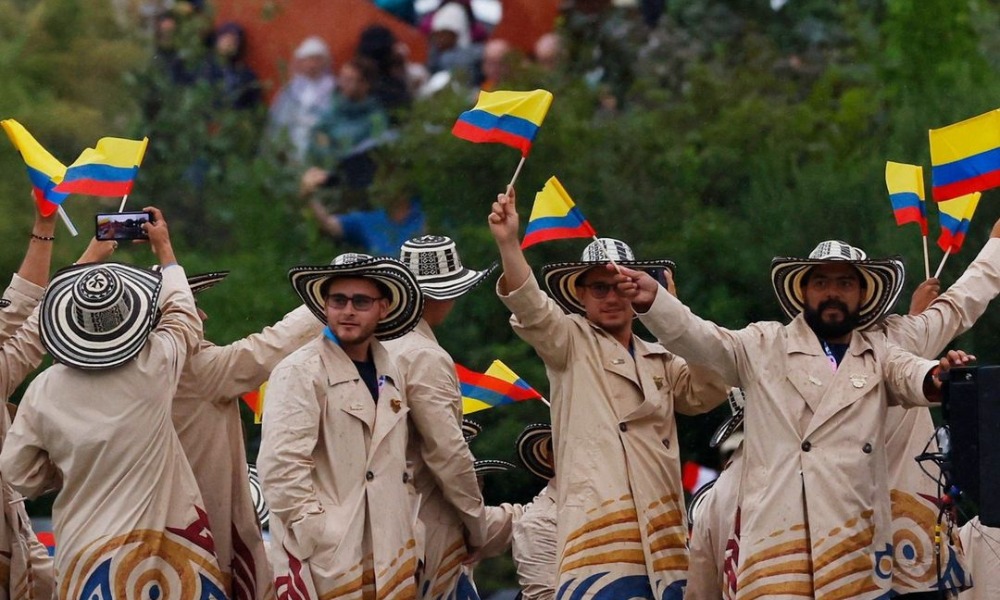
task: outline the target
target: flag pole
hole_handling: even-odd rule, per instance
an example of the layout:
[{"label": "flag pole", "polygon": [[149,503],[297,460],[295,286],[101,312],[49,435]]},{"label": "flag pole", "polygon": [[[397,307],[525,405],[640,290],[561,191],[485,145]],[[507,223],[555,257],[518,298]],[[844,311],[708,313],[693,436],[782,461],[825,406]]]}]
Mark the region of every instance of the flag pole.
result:
[{"label": "flag pole", "polygon": [[945,253],[939,266],[935,274],[934,273],[934,278],[938,278],[942,270],[948,256],[949,256],[950,252],[945,252]]},{"label": "flag pole", "polygon": [[544,397],[541,397],[540,395],[539,399],[548,407],[551,407],[551,405],[549,401]]},{"label": "flag pole", "polygon": [[[118,213],[119,211],[119,213],[123,212],[128,196],[128,194],[124,194],[119,207]],[[925,245],[926,243],[926,238],[925,240]]]},{"label": "flag pole", "polygon": [[922,238],[923,242],[923,248],[925,271],[925,278],[928,279],[930,278],[928,249],[927,236],[923,234]]},{"label": "flag pole", "polygon": [[513,187],[517,179],[526,160],[526,156],[522,154],[522,157],[519,162],[511,180],[508,187]]},{"label": "flag pole", "polygon": [[[615,268],[619,274],[624,275],[620,267],[611,256],[610,254],[607,254],[608,260]],[[601,245],[599,239],[595,234],[592,238],[595,242],[597,242],[600,247]]]},{"label": "flag pole", "polygon": [[68,229],[70,233],[74,237],[78,235],[78,231],[73,224],[61,205],[59,205],[57,211],[60,217]]}]

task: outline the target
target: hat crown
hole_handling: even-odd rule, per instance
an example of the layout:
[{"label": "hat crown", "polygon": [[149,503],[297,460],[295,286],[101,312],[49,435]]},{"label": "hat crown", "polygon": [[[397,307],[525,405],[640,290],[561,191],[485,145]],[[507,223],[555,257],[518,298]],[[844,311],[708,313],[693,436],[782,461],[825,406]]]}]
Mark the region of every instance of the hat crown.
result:
[{"label": "hat crown", "polygon": [[451,276],[464,270],[455,242],[446,236],[426,235],[406,241],[401,248],[400,260],[417,276],[418,280],[430,279]]},{"label": "hat crown", "polygon": [[730,410],[734,415],[744,410],[745,404],[746,402],[745,393],[742,388],[734,387],[730,389],[727,398]]},{"label": "hat crown", "polygon": [[595,262],[606,263],[610,261],[621,262],[629,262],[635,260],[634,254],[631,248],[625,243],[619,240],[608,238],[599,238],[586,246],[580,259],[585,262]]},{"label": "hat crown", "polygon": [[867,260],[867,256],[864,251],[845,242],[837,240],[830,240],[819,243],[816,247],[809,255],[809,259],[818,260],[834,260],[857,261]]},{"label": "hat crown", "polygon": [[348,252],[349,253],[344,253],[335,257],[331,263],[331,265],[340,266],[364,262],[374,258],[370,255],[362,253]]},{"label": "hat crown", "polygon": [[83,329],[92,333],[101,333],[114,330],[127,320],[130,313],[130,303],[124,291],[124,285],[119,275],[107,267],[95,267],[79,276],[72,288],[71,293],[75,319]]}]

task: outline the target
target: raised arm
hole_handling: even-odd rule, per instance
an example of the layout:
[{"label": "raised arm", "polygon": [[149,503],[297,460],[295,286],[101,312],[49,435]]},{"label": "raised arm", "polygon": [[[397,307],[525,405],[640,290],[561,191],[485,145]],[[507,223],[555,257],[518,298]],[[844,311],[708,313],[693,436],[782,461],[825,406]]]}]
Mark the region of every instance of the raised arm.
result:
[{"label": "raised arm", "polygon": [[497,200],[493,204],[492,211],[488,217],[489,227],[500,252],[503,271],[502,277],[498,283],[498,289],[504,293],[520,288],[532,274],[531,269],[520,246],[519,235],[519,219],[516,209],[516,195],[513,187],[509,186],[506,193],[497,195]]}]

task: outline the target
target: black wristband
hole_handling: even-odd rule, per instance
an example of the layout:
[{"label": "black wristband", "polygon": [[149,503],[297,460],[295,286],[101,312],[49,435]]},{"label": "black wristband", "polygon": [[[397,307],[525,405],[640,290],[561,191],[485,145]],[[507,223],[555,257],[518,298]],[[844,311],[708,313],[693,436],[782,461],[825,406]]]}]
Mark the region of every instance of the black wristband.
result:
[{"label": "black wristband", "polygon": [[32,233],[31,232],[30,236],[33,240],[34,239],[42,241],[54,241],[56,237],[52,236],[43,236]]}]

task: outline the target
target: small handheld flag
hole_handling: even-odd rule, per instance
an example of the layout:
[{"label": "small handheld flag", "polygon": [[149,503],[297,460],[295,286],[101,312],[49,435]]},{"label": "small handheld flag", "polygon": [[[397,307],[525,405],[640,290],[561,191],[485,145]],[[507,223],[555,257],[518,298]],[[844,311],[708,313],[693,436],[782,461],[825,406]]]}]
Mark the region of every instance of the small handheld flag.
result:
[{"label": "small handheld flag", "polygon": [[469,414],[504,404],[536,399],[545,400],[541,395],[499,360],[494,360],[485,373],[477,373],[457,364],[455,365],[460,384],[463,404],[463,414]]},{"label": "small handheld flag", "polygon": [[260,385],[258,389],[243,394],[241,398],[246,405],[254,412],[254,423],[259,425],[262,421],[262,417],[264,406],[265,394],[268,382],[266,381]]},{"label": "small handheld flag", "polygon": [[44,216],[48,216],[57,211],[59,207],[69,194],[55,191],[57,184],[62,181],[67,169],[62,163],[51,155],[19,122],[13,119],[7,119],[0,122],[11,142],[21,155],[27,169],[27,173],[32,185],[32,191],[40,213]]},{"label": "small handheld flag", "polygon": [[897,225],[901,226],[908,223],[918,223],[921,229],[923,239],[925,275],[929,279],[929,262],[927,246],[928,224],[926,214],[926,208],[922,167],[908,164],[887,161],[885,169],[885,180]]},{"label": "small handheld flag", "polygon": [[941,232],[937,242],[939,247],[944,250],[945,254],[935,274],[935,278],[939,276],[949,255],[957,253],[963,244],[981,195],[978,191],[970,194],[944,202],[938,203]]},{"label": "small handheld flag", "polygon": [[496,142],[520,149],[524,158],[529,154],[532,144],[542,124],[553,99],[552,94],[545,90],[536,90],[527,92],[507,91],[486,92],[481,90],[476,104],[472,109],[461,114],[453,127],[452,132],[455,136],[476,143]]},{"label": "small handheld flag", "polygon": [[557,178],[552,176],[545,184],[542,190],[537,193],[521,247],[523,249],[542,242],[559,239],[596,237],[596,232],[582,214]]},{"label": "small handheld flag", "polygon": [[942,128],[929,131],[930,150],[932,163],[933,197],[938,202],[959,197],[977,191],[983,191],[1000,185],[1000,108],[987,113]]},{"label": "small handheld flag", "polygon": [[98,140],[95,148],[87,148],[74,163],[67,168],[62,182],[57,185],[56,192],[73,193],[97,196],[115,197],[128,195],[131,191],[148,143],[148,138],[133,140],[111,137],[105,137]]}]

